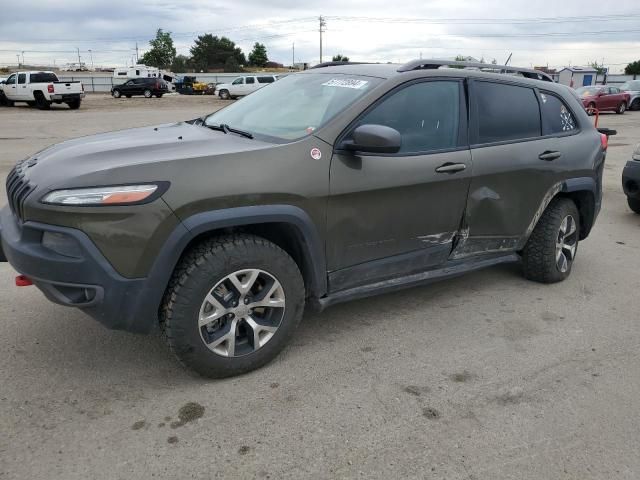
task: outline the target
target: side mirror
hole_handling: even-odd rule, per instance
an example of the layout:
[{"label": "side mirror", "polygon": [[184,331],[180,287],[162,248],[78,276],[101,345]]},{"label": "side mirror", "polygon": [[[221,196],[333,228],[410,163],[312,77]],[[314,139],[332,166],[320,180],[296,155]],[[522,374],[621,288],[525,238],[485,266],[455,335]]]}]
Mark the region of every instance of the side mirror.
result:
[{"label": "side mirror", "polygon": [[401,147],[401,134],[393,128],[381,125],[371,124],[358,126],[353,132],[352,137],[354,139],[343,142],[341,148],[352,151],[372,153],[397,153]]}]

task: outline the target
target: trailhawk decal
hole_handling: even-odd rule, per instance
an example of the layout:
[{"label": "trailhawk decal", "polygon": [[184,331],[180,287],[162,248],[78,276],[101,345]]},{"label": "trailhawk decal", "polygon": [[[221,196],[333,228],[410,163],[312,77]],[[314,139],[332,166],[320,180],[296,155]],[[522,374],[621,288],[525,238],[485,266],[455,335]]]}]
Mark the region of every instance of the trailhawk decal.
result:
[{"label": "trailhawk decal", "polygon": [[361,89],[367,86],[369,82],[364,80],[352,79],[346,79],[334,78],[322,84],[322,86],[336,87],[357,89]]}]

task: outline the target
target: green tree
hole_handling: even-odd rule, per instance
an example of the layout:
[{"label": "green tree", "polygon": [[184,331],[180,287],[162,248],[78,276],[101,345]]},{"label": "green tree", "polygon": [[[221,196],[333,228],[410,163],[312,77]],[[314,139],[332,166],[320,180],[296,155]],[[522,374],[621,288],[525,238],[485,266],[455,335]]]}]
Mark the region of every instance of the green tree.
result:
[{"label": "green tree", "polygon": [[241,71],[240,65],[234,56],[229,56],[226,60],[224,66],[224,72],[227,73],[233,73]]},{"label": "green tree", "polygon": [[220,37],[209,34],[205,34],[198,36],[190,50],[194,66],[198,70],[206,71],[213,68],[220,68],[225,66],[228,58],[233,57],[238,66],[246,64],[246,59],[241,49],[234,44],[231,40],[224,36]]},{"label": "green tree", "polygon": [[595,62],[590,62],[589,65],[590,66],[595,69],[598,75],[601,75],[605,73],[605,69],[603,65],[603,64],[598,65],[597,61],[593,61]]},{"label": "green tree", "polygon": [[151,49],[144,53],[141,60],[143,64],[163,69],[169,68],[172,64],[176,55],[176,50],[170,32],[165,32],[161,29],[158,29],[155,38],[149,42]]},{"label": "green tree", "polygon": [[174,60],[171,66],[171,71],[175,73],[184,73],[192,68],[192,63],[190,58],[185,55],[177,55]]},{"label": "green tree", "polygon": [[349,57],[345,56],[341,54],[337,54],[332,57],[332,61],[337,62],[350,62]]},{"label": "green tree", "polygon": [[636,75],[640,74],[640,60],[637,60],[639,61],[632,62],[628,64],[625,68],[625,74],[628,75]]},{"label": "green tree", "polygon": [[268,60],[267,51],[265,45],[257,42],[253,45],[253,50],[249,53],[248,58],[250,64],[254,66],[262,67],[266,66]]}]

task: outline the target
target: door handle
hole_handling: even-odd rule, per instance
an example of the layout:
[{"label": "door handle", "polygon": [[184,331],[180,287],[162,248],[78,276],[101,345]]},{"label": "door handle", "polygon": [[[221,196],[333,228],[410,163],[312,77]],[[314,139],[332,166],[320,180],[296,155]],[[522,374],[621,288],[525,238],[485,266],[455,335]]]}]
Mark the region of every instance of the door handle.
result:
[{"label": "door handle", "polygon": [[561,157],[561,153],[556,151],[545,151],[539,155],[539,159],[547,161],[552,161]]},{"label": "door handle", "polygon": [[450,163],[448,162],[436,168],[435,171],[438,173],[450,173],[450,174],[462,171],[466,169],[466,164],[462,163]]}]

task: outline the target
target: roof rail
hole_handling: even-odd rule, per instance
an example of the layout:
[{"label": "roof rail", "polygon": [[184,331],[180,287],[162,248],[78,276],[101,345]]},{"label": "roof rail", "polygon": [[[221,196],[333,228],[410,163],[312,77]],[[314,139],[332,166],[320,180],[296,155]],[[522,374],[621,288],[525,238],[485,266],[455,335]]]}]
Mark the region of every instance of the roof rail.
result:
[{"label": "roof rail", "polygon": [[327,67],[335,66],[350,65],[355,65],[366,64],[369,62],[359,62],[339,61],[333,61],[329,62],[325,62],[321,63],[309,68],[310,69],[322,68]]},{"label": "roof rail", "polygon": [[461,61],[442,60],[432,59],[420,59],[407,62],[399,68],[397,72],[405,72],[424,69],[437,69],[441,67],[466,68],[472,68],[484,71],[496,73],[515,73],[520,74],[524,77],[539,80],[553,82],[553,79],[547,74],[538,70],[522,68],[513,66],[499,65]]}]

